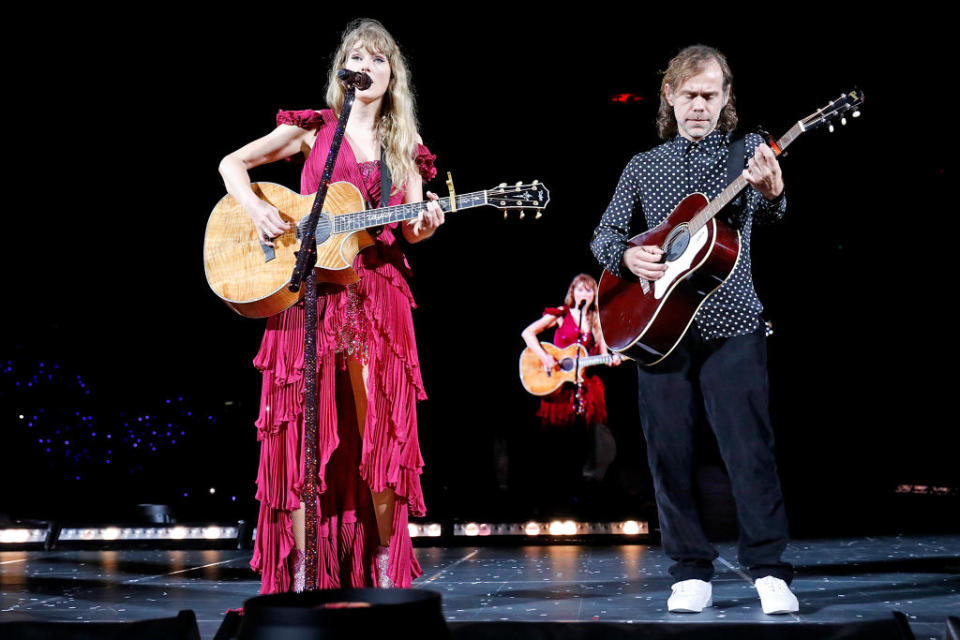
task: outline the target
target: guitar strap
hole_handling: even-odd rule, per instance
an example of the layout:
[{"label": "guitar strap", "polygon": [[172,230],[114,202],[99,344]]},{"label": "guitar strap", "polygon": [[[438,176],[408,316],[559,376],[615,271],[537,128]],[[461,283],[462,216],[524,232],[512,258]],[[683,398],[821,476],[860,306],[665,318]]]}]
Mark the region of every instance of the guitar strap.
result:
[{"label": "guitar strap", "polygon": [[[732,137],[728,145],[728,150],[726,180],[726,184],[730,184],[741,174],[745,167],[745,136]],[[736,200],[726,207],[726,216],[729,220],[734,212],[741,207],[743,195],[741,194]]]},{"label": "guitar strap", "polygon": [[392,187],[392,179],[386,157],[386,148],[381,145],[380,183],[381,188],[380,193],[380,201],[377,208],[383,207],[388,205],[390,198],[390,194]]},{"label": "guitar strap", "polygon": [[727,177],[726,184],[730,184],[741,174],[745,167],[745,136],[739,136],[735,138],[732,138],[728,146],[727,171]]},{"label": "guitar strap", "polygon": [[[388,206],[392,187],[392,179],[386,157],[386,151],[385,147],[381,146],[380,175],[380,196],[377,208]],[[375,238],[383,231],[382,225],[374,228],[369,229],[368,233]]]}]

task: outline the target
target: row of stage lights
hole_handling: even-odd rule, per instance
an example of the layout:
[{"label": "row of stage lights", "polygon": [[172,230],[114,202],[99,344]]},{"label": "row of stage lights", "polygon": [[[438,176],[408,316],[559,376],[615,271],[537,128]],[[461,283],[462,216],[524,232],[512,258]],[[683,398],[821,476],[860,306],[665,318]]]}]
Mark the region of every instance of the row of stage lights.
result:
[{"label": "row of stage lights", "polygon": [[[496,536],[524,536],[528,537],[545,536],[555,537],[627,535],[628,536],[649,534],[648,522],[633,520],[604,523],[578,522],[573,520],[554,520],[547,522],[532,521],[525,523],[509,523],[493,524],[473,522],[453,525],[452,530],[453,537]],[[423,524],[410,523],[409,528],[411,538],[426,537],[442,537],[443,529],[439,523]]]},{"label": "row of stage lights", "polygon": [[[155,542],[167,545],[182,541],[197,543],[207,542],[222,544],[232,542],[240,543],[242,523],[227,525],[219,524],[182,525],[55,527],[51,524],[45,527],[0,528],[0,549],[24,546],[43,546],[47,547],[81,545],[100,543],[146,543]],[[572,520],[554,520],[550,521],[531,521],[524,523],[456,523],[449,529],[438,523],[409,523],[408,528],[411,538],[442,538],[446,532],[456,538],[465,537],[506,536],[550,538],[617,535],[632,536],[649,534],[648,522],[633,520],[603,523],[579,522]]]},{"label": "row of stage lights", "polygon": [[0,529],[0,549],[24,546],[44,546],[48,548],[95,543],[142,543],[146,542],[171,543],[186,541],[193,543],[207,542],[220,544],[239,541],[242,523],[232,524],[113,526],[62,527],[58,528],[50,524],[45,527],[14,527]]}]

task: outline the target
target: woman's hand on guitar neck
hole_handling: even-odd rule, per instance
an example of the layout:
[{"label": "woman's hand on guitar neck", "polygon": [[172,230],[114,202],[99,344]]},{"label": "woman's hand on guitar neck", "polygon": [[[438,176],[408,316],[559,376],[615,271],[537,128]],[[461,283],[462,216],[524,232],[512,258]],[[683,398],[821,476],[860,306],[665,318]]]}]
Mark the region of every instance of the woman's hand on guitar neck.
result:
[{"label": "woman's hand on guitar neck", "polygon": [[634,274],[647,280],[653,281],[659,279],[666,270],[666,266],[662,261],[663,251],[657,246],[648,245],[628,248],[623,255],[622,264]]},{"label": "woman's hand on guitar neck", "polygon": [[418,242],[431,236],[439,226],[443,224],[445,220],[445,215],[438,203],[439,197],[433,193],[427,190],[426,194],[428,198],[424,203],[425,207],[419,213],[418,217],[414,220],[408,221],[407,226],[404,230],[404,234],[408,241],[412,242]]}]

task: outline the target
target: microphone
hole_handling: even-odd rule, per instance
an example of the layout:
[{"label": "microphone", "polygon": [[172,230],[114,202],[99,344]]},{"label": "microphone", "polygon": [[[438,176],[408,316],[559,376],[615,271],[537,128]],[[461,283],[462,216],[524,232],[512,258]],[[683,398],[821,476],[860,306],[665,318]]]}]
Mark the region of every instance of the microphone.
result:
[{"label": "microphone", "polygon": [[584,299],[582,300],[581,300],[577,308],[579,309],[577,310],[582,310],[586,304],[588,300]]},{"label": "microphone", "polygon": [[349,86],[351,85],[360,90],[364,90],[370,87],[372,83],[370,76],[362,72],[356,72],[345,69],[342,69],[337,72],[337,78]]}]

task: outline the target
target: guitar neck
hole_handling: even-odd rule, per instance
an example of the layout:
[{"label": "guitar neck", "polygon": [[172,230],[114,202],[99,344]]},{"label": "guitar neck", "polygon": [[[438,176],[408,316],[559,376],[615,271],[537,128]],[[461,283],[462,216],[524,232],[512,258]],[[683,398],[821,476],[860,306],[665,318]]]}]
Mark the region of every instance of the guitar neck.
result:
[{"label": "guitar neck", "polygon": [[615,355],[597,355],[595,356],[581,357],[579,361],[579,365],[581,369],[590,366],[602,364],[608,364],[613,361]]},{"label": "guitar neck", "polygon": [[[383,225],[417,218],[419,214],[424,208],[426,201],[371,209],[353,213],[343,214],[334,217],[333,233],[346,233]],[[456,196],[452,202],[450,197],[441,198],[437,201],[442,210],[446,212],[482,206],[487,204],[487,191],[481,191]]]},{"label": "guitar neck", "polygon": [[[691,233],[694,233],[702,227],[734,199],[735,199],[748,184],[741,174],[716,197],[712,200],[690,220]],[[802,122],[798,122],[781,138],[774,145],[774,153],[779,157],[783,152],[804,130]]]}]

